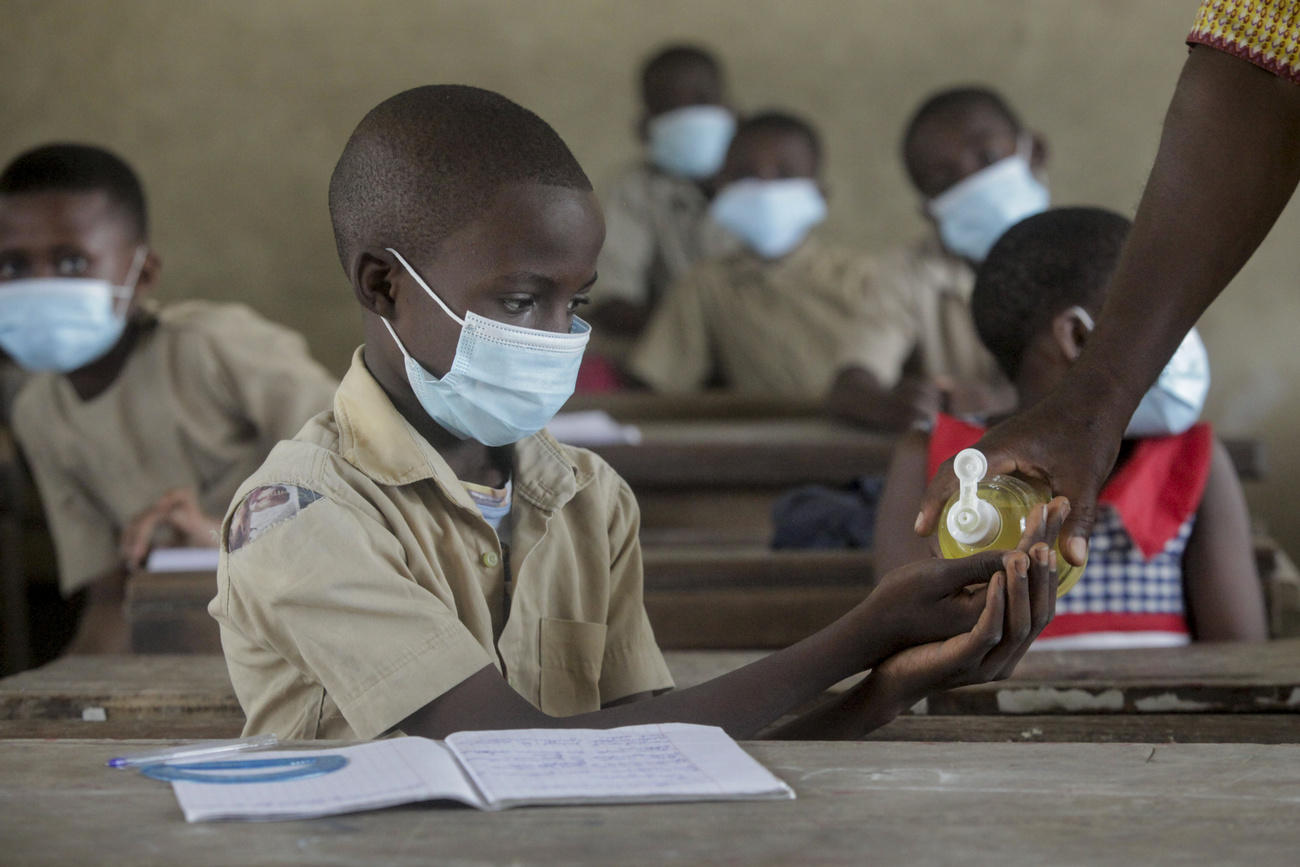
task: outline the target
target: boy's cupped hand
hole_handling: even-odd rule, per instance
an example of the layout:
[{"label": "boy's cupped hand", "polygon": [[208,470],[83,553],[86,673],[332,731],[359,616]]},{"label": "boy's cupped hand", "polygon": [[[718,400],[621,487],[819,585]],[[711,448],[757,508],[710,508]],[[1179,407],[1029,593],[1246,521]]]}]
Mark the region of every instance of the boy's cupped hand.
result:
[{"label": "boy's cupped hand", "polygon": [[[925,578],[910,580],[919,589],[908,617],[923,617],[926,608],[935,616],[930,629],[919,623],[910,626],[917,639],[876,666],[871,675],[876,690],[887,693],[904,708],[937,690],[1006,678],[1055,613],[1059,561],[1052,547],[1070,508],[1065,498],[1058,498],[1032,513],[1016,551],[987,552],[964,559],[913,564],[898,573],[929,565]],[[935,637],[941,623],[950,631]],[[951,567],[936,575],[935,564]]]}]

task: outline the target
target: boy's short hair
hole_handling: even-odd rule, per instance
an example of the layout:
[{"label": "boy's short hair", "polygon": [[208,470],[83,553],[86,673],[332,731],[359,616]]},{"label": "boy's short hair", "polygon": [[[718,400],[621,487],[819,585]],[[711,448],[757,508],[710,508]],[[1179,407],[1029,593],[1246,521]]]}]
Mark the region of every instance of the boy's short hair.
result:
[{"label": "boy's short hair", "polygon": [[366,115],[352,134],[330,177],[329,206],[340,260],[347,271],[353,256],[365,246],[392,247],[401,250],[427,249],[476,218],[490,203],[497,190],[511,183],[535,183],[591,191],[592,184],[560,137],[542,118],[495,92],[464,85],[428,85],[404,91],[380,103]]},{"label": "boy's short hair", "polygon": [[1075,305],[1096,311],[1101,307],[1107,282],[1116,268],[1131,222],[1113,211],[1092,207],[1072,207],[1048,210],[1017,223],[996,242],[979,269],[971,299],[971,311],[978,334],[1010,379],[1016,379],[1024,352],[1034,337],[1061,311]]},{"label": "boy's short hair", "polygon": [[917,131],[924,122],[933,116],[959,108],[984,107],[1003,117],[1013,130],[1018,133],[1023,128],[1019,119],[1001,94],[988,87],[979,85],[969,85],[943,89],[928,96],[913,113],[905,127],[900,143],[901,151],[906,154]]},{"label": "boy's short hair", "polygon": [[126,219],[133,233],[133,240],[147,239],[147,210],[144,192],[137,174],[124,160],[107,150],[96,146],[68,143],[56,143],[42,146],[24,152],[9,163],[0,174],[0,195],[11,195],[56,192],[84,193],[103,192]]},{"label": "boy's short hair", "polygon": [[699,45],[686,43],[678,43],[663,47],[646,60],[642,66],[640,78],[643,103],[652,102],[653,93],[665,76],[670,76],[683,67],[697,66],[707,69],[721,84],[723,76],[721,64],[715,55],[709,50]]},{"label": "boy's short hair", "polygon": [[819,133],[810,121],[791,113],[778,110],[768,110],[750,115],[740,120],[735,133],[737,139],[748,133],[757,132],[769,132],[789,133],[801,136],[806,140],[814,157],[816,165],[820,168],[823,155],[822,145]]}]

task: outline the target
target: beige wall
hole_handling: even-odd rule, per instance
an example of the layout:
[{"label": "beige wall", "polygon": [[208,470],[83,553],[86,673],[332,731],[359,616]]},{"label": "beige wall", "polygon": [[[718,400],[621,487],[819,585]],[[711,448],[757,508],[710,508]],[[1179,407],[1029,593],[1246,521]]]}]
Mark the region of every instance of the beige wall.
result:
[{"label": "beige wall", "polygon": [[[1154,152],[1162,115],[1184,55],[1182,40],[1196,5],[1194,0],[660,0],[371,0],[111,0],[5,0],[0,38],[0,159],[52,138],[106,143],[132,159],[146,180],[153,208],[155,244],[165,258],[165,296],[241,299],[307,333],[318,355],[337,371],[358,339],[357,316],[334,257],[325,204],[327,174],[353,125],[376,102],[406,86],[452,80],[498,89],[554,123],[599,185],[634,155],[634,68],[643,55],[666,39],[690,38],[716,46],[729,65],[735,98],[744,109],[776,105],[802,110],[822,126],[828,146],[834,235],[863,245],[883,247],[923,230],[896,161],[896,135],[911,106],[929,90],[955,81],[982,80],[1002,87],[1027,120],[1052,139],[1051,181],[1057,203],[1100,203],[1131,214]],[[1281,535],[1300,541],[1300,510],[1290,508],[1290,487],[1300,483],[1300,442],[1291,425],[1300,404],[1300,294],[1296,290],[1300,212],[1293,206],[1227,297],[1203,321],[1216,376],[1208,415],[1229,432],[1259,434],[1271,448],[1274,472],[1251,500]]]}]

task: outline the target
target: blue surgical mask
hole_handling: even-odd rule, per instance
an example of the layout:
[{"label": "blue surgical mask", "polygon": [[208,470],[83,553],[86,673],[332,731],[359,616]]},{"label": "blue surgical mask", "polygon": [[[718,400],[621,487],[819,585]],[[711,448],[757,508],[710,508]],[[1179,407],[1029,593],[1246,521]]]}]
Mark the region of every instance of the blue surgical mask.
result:
[{"label": "blue surgical mask", "polygon": [[0,347],[20,366],[29,371],[67,373],[85,366],[105,355],[120,339],[125,328],[127,310],[147,254],[147,248],[141,245],[137,249],[123,286],[102,279],[57,277],[20,279],[0,283]]},{"label": "blue surgical mask", "polygon": [[473,439],[491,447],[514,443],[543,429],[573,393],[581,360],[590,335],[590,325],[575,316],[568,334],[511,326],[468,311],[464,319],[456,315],[395,249],[387,248],[448,317],[462,325],[452,366],[442,378],[436,377],[410,355],[387,319],[382,320],[403,354],[408,382],[424,410],[436,423],[462,439]]},{"label": "blue surgical mask", "polygon": [[816,182],[808,177],[776,180],[743,179],[727,185],[713,200],[709,211],[713,219],[765,258],[778,258],[794,250],[806,237],[813,227],[825,219],[827,212],[826,203]]},{"label": "blue surgical mask", "polygon": [[927,211],[937,221],[940,238],[951,253],[974,262],[982,262],[994,244],[1007,229],[1026,218],[1047,209],[1050,198],[1047,187],[1034,176],[1029,161],[1030,144],[1020,146],[1015,154],[998,161],[965,178],[928,202]]},{"label": "blue surgical mask", "polygon": [[651,119],[647,125],[649,157],[652,163],[666,173],[695,180],[711,177],[721,168],[736,127],[735,118],[729,110],[715,105],[693,105],[666,112]]},{"label": "blue surgical mask", "polygon": [[[1205,346],[1196,329],[1192,328],[1186,335],[1156,380],[1144,395],[1126,428],[1124,436],[1130,438],[1177,435],[1189,430],[1198,420],[1202,412],[1210,384],[1209,360]],[[1093,327],[1092,318],[1081,308],[1076,306],[1073,310],[1090,332]]]}]

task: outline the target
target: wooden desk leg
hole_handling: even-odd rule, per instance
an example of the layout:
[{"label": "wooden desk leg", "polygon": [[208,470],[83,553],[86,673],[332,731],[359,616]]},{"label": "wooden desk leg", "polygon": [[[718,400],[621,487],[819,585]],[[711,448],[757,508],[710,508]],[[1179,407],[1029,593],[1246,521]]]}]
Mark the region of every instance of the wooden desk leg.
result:
[{"label": "wooden desk leg", "polygon": [[0,672],[13,673],[26,669],[30,663],[29,619],[26,590],[26,577],[23,567],[20,516],[22,512],[22,487],[16,462],[0,462],[0,633]]}]

